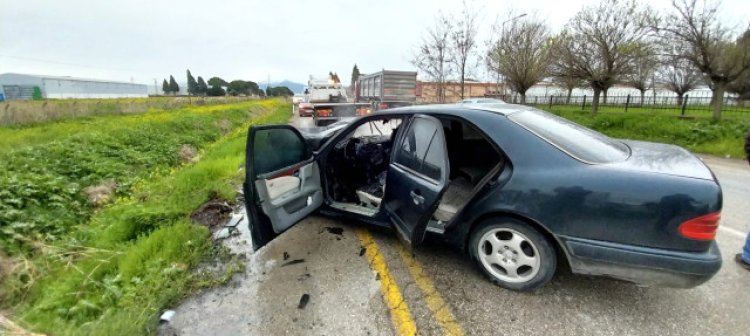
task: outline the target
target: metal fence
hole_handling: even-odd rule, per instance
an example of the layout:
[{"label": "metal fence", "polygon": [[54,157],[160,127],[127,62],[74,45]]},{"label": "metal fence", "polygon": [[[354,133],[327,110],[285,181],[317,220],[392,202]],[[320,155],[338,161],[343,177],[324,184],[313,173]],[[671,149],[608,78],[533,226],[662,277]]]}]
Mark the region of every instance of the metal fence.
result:
[{"label": "metal fence", "polygon": [[[710,95],[702,95],[696,96],[686,95],[681,99],[675,95],[647,95],[643,97],[639,95],[618,95],[605,97],[601,95],[599,103],[599,109],[608,112],[656,112],[687,116],[710,116],[713,110]],[[557,107],[564,107],[568,109],[577,108],[590,111],[593,97],[588,95],[567,97],[566,95],[550,95],[548,96],[526,96],[526,104],[544,108],[553,109]],[[750,116],[750,101],[740,99],[736,97],[727,96],[723,98],[722,115],[731,115]],[[520,103],[520,95],[506,96],[505,101],[509,103]]]}]

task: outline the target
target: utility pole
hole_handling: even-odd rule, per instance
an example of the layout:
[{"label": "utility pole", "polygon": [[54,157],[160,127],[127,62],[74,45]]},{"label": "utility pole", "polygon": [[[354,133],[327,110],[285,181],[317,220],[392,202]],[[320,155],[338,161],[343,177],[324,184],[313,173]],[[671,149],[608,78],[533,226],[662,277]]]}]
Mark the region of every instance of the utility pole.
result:
[{"label": "utility pole", "polygon": [[155,90],[154,95],[156,96],[158,95],[158,91],[157,80],[156,78],[153,78],[154,82],[154,88]]},{"label": "utility pole", "polygon": [[653,105],[656,105],[656,89],[655,74],[652,73],[652,82],[653,100]]}]

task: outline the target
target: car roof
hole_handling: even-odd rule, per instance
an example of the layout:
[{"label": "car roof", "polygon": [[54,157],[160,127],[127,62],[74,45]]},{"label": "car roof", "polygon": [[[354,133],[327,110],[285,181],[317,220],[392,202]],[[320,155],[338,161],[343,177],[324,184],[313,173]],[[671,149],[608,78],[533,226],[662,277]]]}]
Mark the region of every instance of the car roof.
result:
[{"label": "car roof", "polygon": [[419,105],[383,110],[375,112],[379,114],[396,113],[430,113],[455,114],[459,115],[467,113],[480,112],[489,112],[505,116],[518,112],[528,110],[536,110],[533,108],[525,105],[505,104],[506,103],[501,104],[441,104]]}]

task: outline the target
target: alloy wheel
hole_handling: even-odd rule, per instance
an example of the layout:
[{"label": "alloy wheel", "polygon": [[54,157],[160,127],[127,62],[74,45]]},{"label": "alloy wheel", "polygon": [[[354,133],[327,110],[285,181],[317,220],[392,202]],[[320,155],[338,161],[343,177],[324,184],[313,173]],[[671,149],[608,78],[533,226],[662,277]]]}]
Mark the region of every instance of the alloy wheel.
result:
[{"label": "alloy wheel", "polygon": [[519,283],[526,282],[534,278],[540,270],[541,260],[538,248],[534,244],[527,236],[515,230],[508,228],[496,228],[487,232],[481,237],[477,246],[477,254],[483,267],[493,276],[502,281],[513,283]]}]

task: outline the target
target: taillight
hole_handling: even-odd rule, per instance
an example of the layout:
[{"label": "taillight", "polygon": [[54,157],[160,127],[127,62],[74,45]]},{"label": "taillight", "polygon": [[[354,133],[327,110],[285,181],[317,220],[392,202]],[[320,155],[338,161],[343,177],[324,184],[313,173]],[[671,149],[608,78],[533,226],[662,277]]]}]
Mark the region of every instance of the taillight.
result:
[{"label": "taillight", "polygon": [[329,109],[321,109],[316,111],[319,118],[320,117],[330,117],[331,113],[331,110]]},{"label": "taillight", "polygon": [[359,116],[363,116],[371,113],[371,112],[370,108],[358,108],[357,111]]},{"label": "taillight", "polygon": [[715,238],[720,218],[720,212],[716,212],[705,215],[683,222],[678,228],[678,232],[684,237],[697,240],[712,240]]}]

